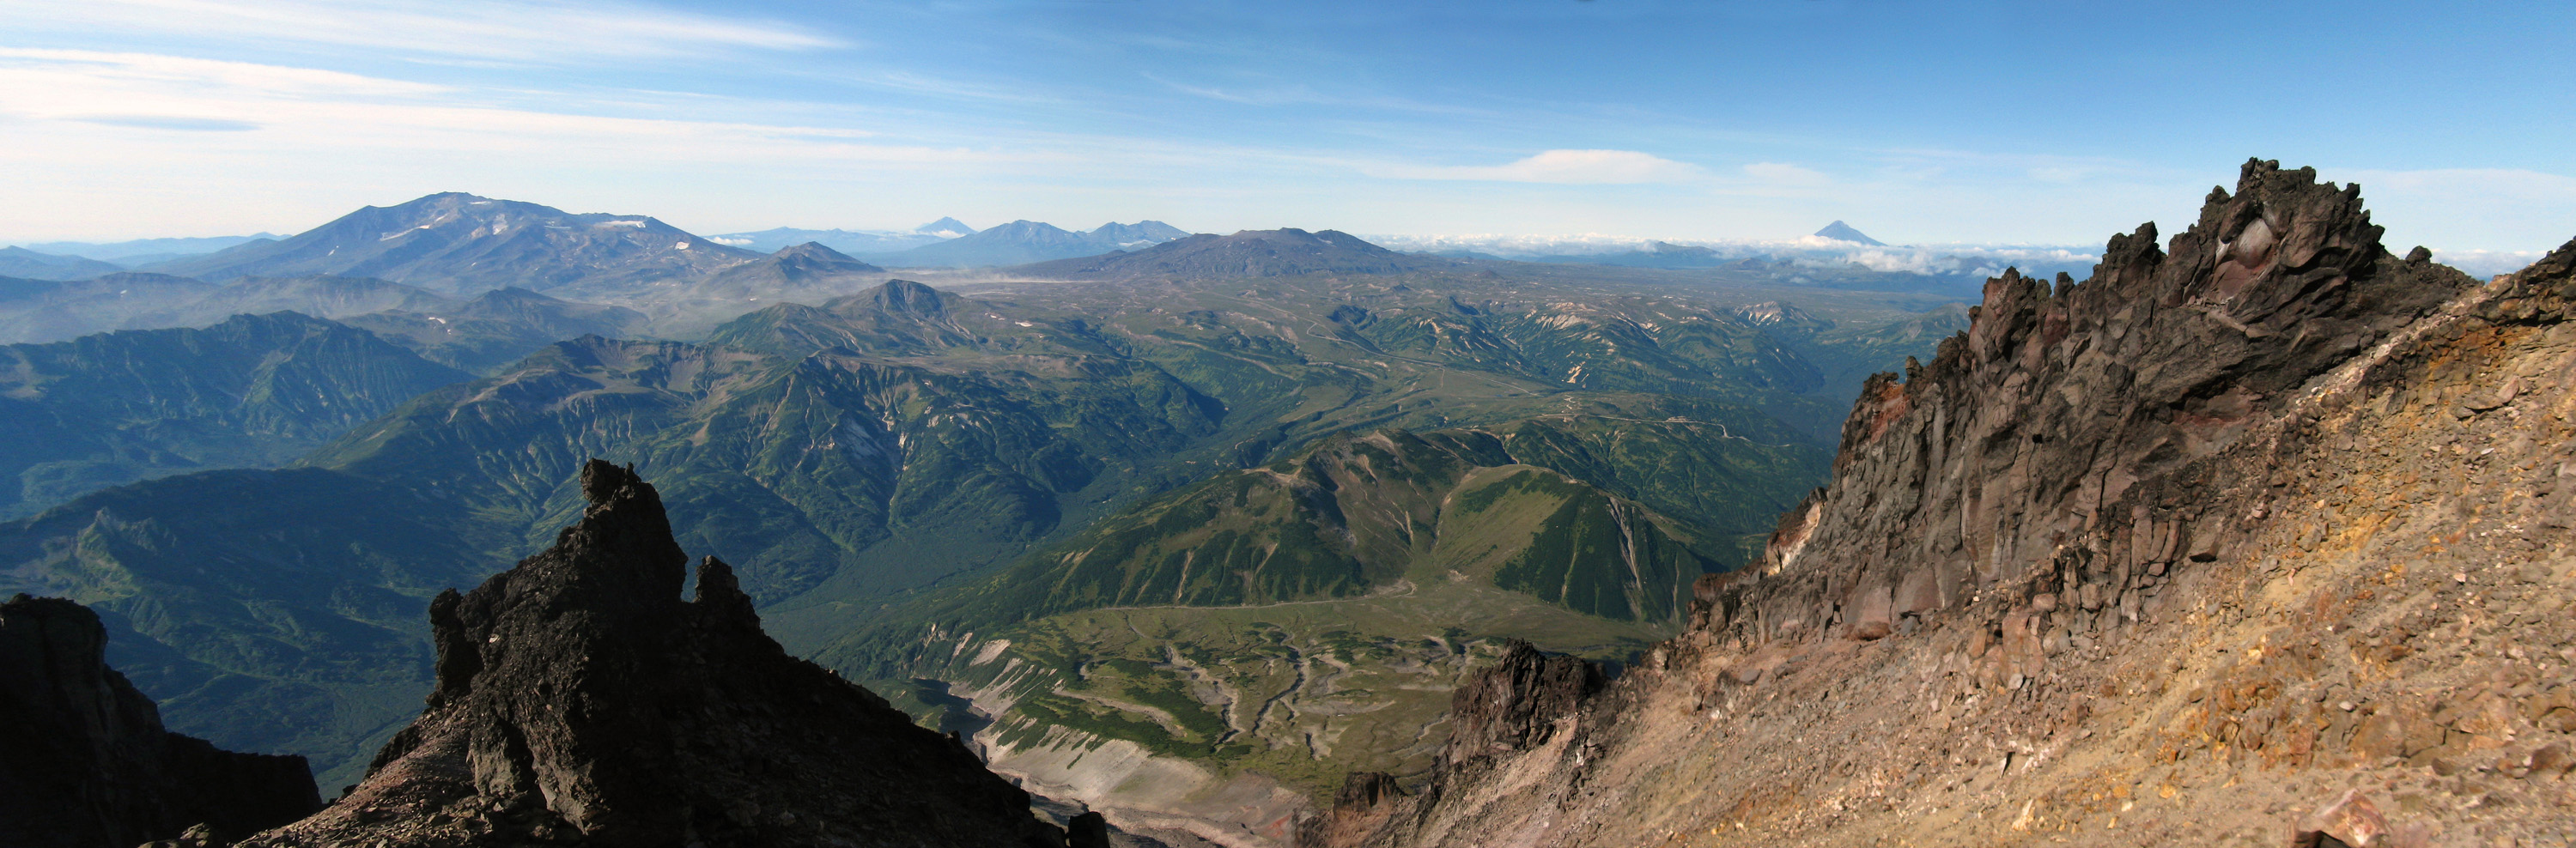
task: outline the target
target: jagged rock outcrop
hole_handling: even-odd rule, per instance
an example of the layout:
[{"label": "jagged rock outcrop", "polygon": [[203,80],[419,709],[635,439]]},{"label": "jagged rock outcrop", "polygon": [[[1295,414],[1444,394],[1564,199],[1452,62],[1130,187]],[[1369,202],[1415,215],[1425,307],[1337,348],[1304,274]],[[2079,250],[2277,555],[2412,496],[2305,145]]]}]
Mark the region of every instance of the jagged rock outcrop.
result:
[{"label": "jagged rock outcrop", "polygon": [[1311,815],[1300,821],[1296,844],[1304,848],[1363,845],[1378,837],[1395,821],[1406,797],[1396,776],[1383,772],[1351,772],[1336,794],[1332,806],[1320,815]]},{"label": "jagged rock outcrop", "polygon": [[2384,251],[2355,190],[2254,160],[2232,192],[2214,190],[2195,225],[2162,248],[2152,227],[2114,238],[2091,280],[2046,284],[2010,273],[1989,283],[1969,329],[1905,375],[1872,378],[1847,422],[1833,482],[1783,518],[1758,564],[1701,582],[1691,627],[1559,721],[1545,743],[1470,767],[1452,763],[1362,845],[1463,845],[2282,844],[2332,831],[2311,810],[2386,810],[2378,827],[2402,844],[2503,844],[2575,829],[2576,622],[2566,613],[2576,577],[2576,424],[2575,241],[2530,269],[2482,286],[2417,250],[2401,259]]},{"label": "jagged rock outcrop", "polygon": [[20,595],[0,604],[0,844],[14,848],[129,848],[144,841],[177,837],[193,826],[219,840],[233,839],[301,817],[321,806],[304,757],[225,752],[202,740],[165,731],[154,703],[103,662],[106,631],[96,613],[70,600]]},{"label": "jagged rock outcrop", "polygon": [[916,726],[871,692],[786,653],[766,635],[728,565],[709,557],[698,567],[694,600],[681,601],[684,555],[674,541],[657,492],[629,470],[593,459],[582,471],[581,490],[592,505],[550,548],[464,594],[442,593],[429,610],[438,652],[437,685],[422,716],[385,746],[365,779],[346,797],[314,817],[252,839],[246,845],[512,846],[562,844],[614,846],[1061,846],[1063,833],[1031,816],[1028,795],[993,775],[955,740]]},{"label": "jagged rock outcrop", "polygon": [[1449,763],[1463,763],[1473,759],[1527,749],[1546,742],[1559,718],[1570,715],[1583,699],[1600,690],[1604,679],[1598,667],[1580,658],[1544,654],[1528,643],[1514,640],[1496,665],[1480,672],[1453,692],[1450,720],[1452,735],[1443,759]]}]

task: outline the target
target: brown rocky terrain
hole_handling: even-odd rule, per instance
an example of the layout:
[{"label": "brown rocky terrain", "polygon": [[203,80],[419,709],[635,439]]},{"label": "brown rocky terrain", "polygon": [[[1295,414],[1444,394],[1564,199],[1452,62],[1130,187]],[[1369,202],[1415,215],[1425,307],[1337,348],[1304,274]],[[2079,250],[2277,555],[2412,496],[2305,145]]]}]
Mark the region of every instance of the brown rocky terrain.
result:
[{"label": "brown rocky terrain", "polygon": [[96,613],[70,600],[18,595],[0,604],[0,844],[14,848],[122,848],[188,833],[222,841],[291,821],[321,806],[304,757],[238,753],[216,749],[205,741],[165,731],[155,704],[103,661],[107,633]]},{"label": "brown rocky terrain", "polygon": [[658,493],[628,470],[593,459],[582,471],[581,488],[591,506],[550,548],[466,593],[445,592],[431,604],[438,683],[422,716],[385,746],[362,783],[321,813],[242,843],[267,848],[298,846],[1061,846],[1066,834],[1032,816],[1028,795],[987,771],[955,738],[918,727],[871,692],[786,653],[766,635],[728,565],[709,557],[697,569],[694,600],[682,601],[685,556],[674,541]]},{"label": "brown rocky terrain", "polygon": [[2256,160],[2165,250],[2152,226],[2114,238],[2091,280],[2045,283],[2009,273],[1989,283],[1969,329],[1902,377],[1873,377],[1847,423],[1833,482],[1783,519],[1760,563],[1701,583],[1692,626],[1600,691],[1507,665],[1459,698],[1458,726],[1491,726],[1408,796],[1361,775],[1328,818],[1307,824],[1310,846],[2013,845],[2562,845],[2576,839],[2576,629],[2569,527],[2576,497],[2576,241],[2527,270],[2482,285],[2415,252],[2390,256],[2354,189]]}]

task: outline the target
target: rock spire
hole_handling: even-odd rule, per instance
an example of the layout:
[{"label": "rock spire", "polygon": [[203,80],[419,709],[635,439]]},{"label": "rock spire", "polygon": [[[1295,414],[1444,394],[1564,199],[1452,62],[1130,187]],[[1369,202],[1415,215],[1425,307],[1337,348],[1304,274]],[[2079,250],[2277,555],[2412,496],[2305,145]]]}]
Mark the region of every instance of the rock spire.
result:
[{"label": "rock spire", "polygon": [[550,548],[468,592],[440,594],[429,609],[438,655],[436,687],[422,716],[384,746],[363,783],[320,815],[256,838],[247,845],[507,846],[573,844],[603,846],[1061,846],[1062,832],[1033,818],[1026,794],[994,775],[958,743],[915,724],[869,691],[794,657],[767,636],[729,566],[711,557],[698,565],[694,600],[681,600],[685,564],[656,491],[631,470],[593,459],[582,471],[580,485],[591,506]]}]

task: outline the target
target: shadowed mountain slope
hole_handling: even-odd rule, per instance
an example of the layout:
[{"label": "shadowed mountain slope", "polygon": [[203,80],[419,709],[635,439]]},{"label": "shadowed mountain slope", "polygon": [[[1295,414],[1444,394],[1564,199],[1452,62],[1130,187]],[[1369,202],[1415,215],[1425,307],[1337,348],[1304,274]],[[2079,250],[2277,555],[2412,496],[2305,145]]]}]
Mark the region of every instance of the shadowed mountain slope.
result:
[{"label": "shadowed mountain slope", "polygon": [[150,840],[176,838],[194,825],[214,840],[228,841],[308,815],[321,805],[304,758],[230,752],[164,729],[154,703],[102,660],[107,634],[96,613],[68,600],[20,595],[0,603],[0,843],[17,848],[128,848]]},{"label": "shadowed mountain slope", "polygon": [[0,429],[9,433],[0,450],[0,514],[30,512],[91,490],[143,478],[211,468],[281,466],[422,393],[471,378],[360,330],[286,311],[267,315],[241,315],[204,329],[124,331],[53,343],[0,346]]}]

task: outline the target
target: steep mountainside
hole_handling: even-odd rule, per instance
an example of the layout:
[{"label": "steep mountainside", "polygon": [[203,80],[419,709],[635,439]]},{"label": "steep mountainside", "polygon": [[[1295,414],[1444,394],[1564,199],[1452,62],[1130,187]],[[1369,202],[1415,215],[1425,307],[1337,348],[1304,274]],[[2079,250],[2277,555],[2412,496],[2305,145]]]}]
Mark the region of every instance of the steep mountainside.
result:
[{"label": "steep mountainside", "polygon": [[1465,669],[1515,636],[1598,657],[1623,658],[1677,625],[1698,575],[1741,558],[1728,534],[1754,530],[1799,496],[1812,450],[1742,444],[1699,422],[1627,422],[1564,416],[1418,434],[1398,430],[1328,437],[1276,465],[1230,472],[1140,504],[974,583],[889,610],[820,656],[875,680],[914,683],[912,708],[945,726],[972,732],[997,770],[1105,813],[1120,826],[1179,827],[1225,845],[1284,845],[1287,826],[1346,769],[1422,775],[1438,749],[1446,691]]},{"label": "steep mountainside", "polygon": [[154,703],[102,660],[107,635],[96,614],[68,600],[20,595],[0,603],[0,843],[19,848],[128,848],[150,840],[175,838],[199,824],[203,835],[228,841],[305,816],[321,805],[302,757],[236,753],[164,730]]},{"label": "steep mountainside", "polygon": [[124,331],[47,344],[0,346],[0,432],[0,481],[0,515],[28,513],[92,490],[144,478],[211,468],[280,466],[429,389],[469,379],[470,375],[436,364],[360,330],[288,312],[242,316],[202,329]]},{"label": "steep mountainside", "polygon": [[48,254],[13,246],[0,249],[0,276],[39,280],[80,280],[123,271],[123,266],[78,256]]},{"label": "steep mountainside", "polygon": [[964,236],[899,252],[871,255],[874,260],[894,267],[978,267],[1012,265],[1094,255],[1122,249],[1138,249],[1180,238],[1188,234],[1159,221],[1143,221],[1133,224],[1108,223],[1088,232],[1072,232],[1040,222],[1018,220]]},{"label": "steep mountainside", "polygon": [[449,589],[429,604],[439,675],[427,709],[378,754],[365,780],[327,810],[243,845],[508,846],[552,844],[786,846],[842,845],[1040,848],[1062,844],[1063,834],[1033,817],[1027,794],[991,774],[955,740],[917,726],[872,693],[785,652],[768,637],[728,566],[710,556],[697,568],[693,600],[681,601],[685,561],[654,488],[627,470],[594,459],[583,467],[578,487],[589,504],[549,549],[461,594]]},{"label": "steep mountainside", "polygon": [[513,286],[548,293],[591,287],[613,290],[667,278],[699,278],[761,256],[705,240],[648,217],[568,213],[548,207],[450,192],[432,195],[392,207],[368,207],[281,241],[247,243],[208,255],[149,266],[147,270],[219,282],[242,276],[369,276],[455,295]]},{"label": "steep mountainside", "polygon": [[1397,253],[1333,229],[1313,233],[1293,228],[1262,231],[1242,231],[1226,236],[1203,234],[1169,240],[1140,250],[1124,249],[1104,255],[1034,264],[1012,269],[1017,273],[1044,278],[1082,279],[1267,277],[1312,274],[1388,274],[1449,265],[1447,260]]},{"label": "steep mountainside", "polygon": [[[2010,274],[1991,282],[1969,330],[1903,379],[1873,378],[1847,423],[1833,483],[1783,518],[1758,568],[1703,582],[1691,628],[1581,707],[1525,717],[1522,742],[1456,754],[1412,797],[1365,793],[1318,829],[1344,845],[1921,844],[2275,844],[2297,831],[2302,844],[2509,844],[2568,833],[2576,636],[2563,613],[2570,584],[2568,374],[2576,365],[2576,241],[2525,272],[2482,286],[2416,251],[2402,260],[2384,252],[2356,191],[2257,160],[2164,250],[2151,226],[2114,238],[2092,280],[2051,285]],[[1538,697],[1546,687],[1511,684],[1515,697]]]},{"label": "steep mountainside", "polygon": [[[1221,475],[1092,524],[1079,534],[994,576],[974,601],[984,621],[1003,622],[1095,607],[1145,604],[1228,606],[1361,595],[1409,579],[1475,579],[1609,619],[1655,621],[1672,620],[1686,607],[1689,582],[1719,566],[1717,540],[1695,538],[1702,526],[1684,524],[1538,462],[1600,473],[1612,485],[1680,470],[1667,467],[1607,468],[1566,461],[1558,448],[1576,439],[1572,422],[1522,421],[1490,429],[1329,437],[1281,463]],[[1796,484],[1783,479],[1771,502],[1787,504]],[[1655,466],[1688,461],[1681,455],[1657,455]],[[1747,505],[1738,521],[1764,514],[1760,505]],[[1794,467],[1794,451],[1781,451],[1781,464]],[[1686,505],[1709,507],[1715,499],[1692,498]]]}]

